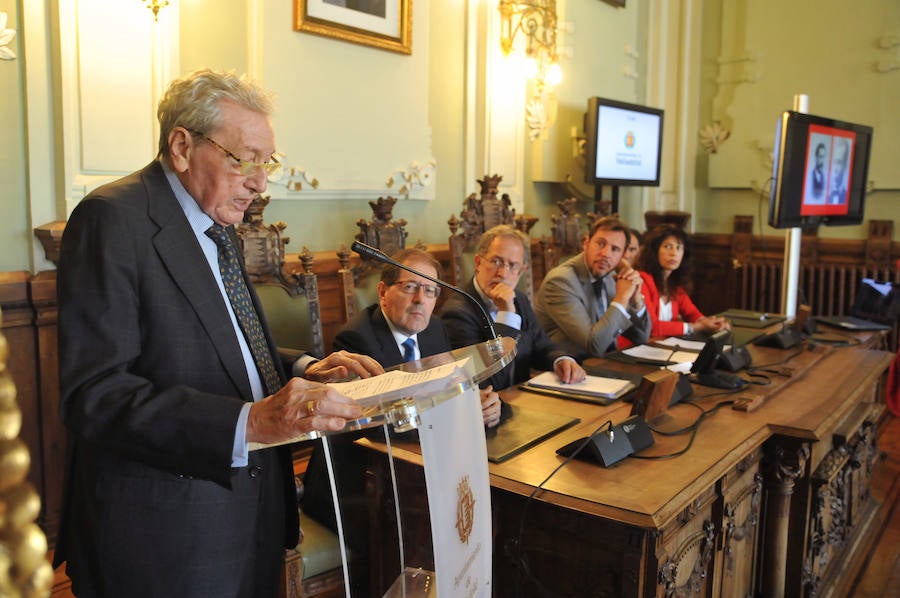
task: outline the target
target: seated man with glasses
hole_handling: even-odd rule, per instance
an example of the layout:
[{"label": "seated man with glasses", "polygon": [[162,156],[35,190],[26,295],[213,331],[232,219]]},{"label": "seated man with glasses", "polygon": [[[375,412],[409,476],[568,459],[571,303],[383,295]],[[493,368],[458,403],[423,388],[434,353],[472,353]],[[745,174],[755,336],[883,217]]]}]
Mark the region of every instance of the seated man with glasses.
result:
[{"label": "seated man with glasses", "polygon": [[[514,362],[490,378],[489,382],[495,390],[501,390],[530,379],[532,369],[553,370],[563,383],[579,382],[585,378],[585,372],[579,364],[551,341],[539,325],[527,295],[515,289],[523,270],[527,266],[528,240],[524,233],[508,225],[498,225],[488,230],[481,236],[475,255],[475,275],[464,289],[481,302],[495,324],[497,334],[517,338],[517,352]],[[441,316],[450,337],[450,343],[455,348],[471,345],[485,340],[485,324],[479,310],[462,296],[456,295],[448,298],[442,310]]]},{"label": "seated man with glasses", "polygon": [[[339,331],[333,343],[334,351],[344,349],[372,357],[386,368],[451,350],[446,330],[440,318],[431,318],[441,288],[427,279],[390,264],[385,264],[377,289],[379,301],[360,312]],[[359,537],[360,531],[366,529],[365,475],[363,462],[353,441],[368,432],[358,434],[348,433],[330,438],[333,463],[340,496],[347,506],[341,507],[348,543],[358,559],[367,552],[368,538]],[[308,464],[302,507],[304,512],[332,529],[336,529],[331,493],[328,484],[324,454],[320,446],[316,446]],[[430,253],[409,247],[393,255],[392,260],[440,280],[441,265]],[[484,425],[495,427],[500,420],[501,406],[499,395],[489,387],[480,390]]]},{"label": "seated man with glasses", "polygon": [[[372,357],[385,368],[451,350],[451,346],[444,325],[439,318],[431,318],[441,288],[427,279],[413,274],[396,266],[385,264],[377,289],[379,301],[365,309],[339,331],[334,340],[334,350],[343,349]],[[408,247],[393,256],[394,261],[433,277],[440,279],[440,263],[426,251]],[[484,423],[489,427],[497,424],[500,416],[500,402],[496,393],[489,388],[482,391],[482,404]]]}]

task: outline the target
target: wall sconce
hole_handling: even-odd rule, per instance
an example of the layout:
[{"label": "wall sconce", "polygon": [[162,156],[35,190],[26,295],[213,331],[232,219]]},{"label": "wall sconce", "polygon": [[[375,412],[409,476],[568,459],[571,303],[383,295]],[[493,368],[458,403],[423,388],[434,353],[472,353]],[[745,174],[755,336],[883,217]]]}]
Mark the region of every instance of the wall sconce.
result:
[{"label": "wall sconce", "polygon": [[500,0],[498,7],[501,15],[501,47],[504,55],[508,56],[518,47],[524,46],[524,52],[527,63],[527,75],[535,81],[537,95],[541,94],[545,85],[555,86],[561,81],[562,73],[558,63],[556,42],[557,38],[557,23],[556,0]]},{"label": "wall sconce", "polygon": [[169,0],[141,0],[153,13],[155,21],[158,21],[158,14],[160,9],[169,5]]}]

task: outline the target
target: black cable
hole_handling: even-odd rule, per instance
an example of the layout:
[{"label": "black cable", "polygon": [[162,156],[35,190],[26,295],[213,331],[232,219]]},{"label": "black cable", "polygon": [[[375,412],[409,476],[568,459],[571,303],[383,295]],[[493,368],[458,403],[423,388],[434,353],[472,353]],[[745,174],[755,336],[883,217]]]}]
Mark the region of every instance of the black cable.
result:
[{"label": "black cable", "polygon": [[680,430],[666,433],[653,429],[653,432],[663,435],[675,436],[690,432],[691,434],[687,445],[682,449],[674,453],[659,455],[631,455],[631,458],[649,460],[661,460],[670,459],[685,454],[691,447],[695,438],[700,425],[705,418],[713,414],[723,406],[734,404],[735,400],[725,400],[717,403],[708,410],[697,404],[693,401],[683,401],[683,403],[691,405],[701,410],[701,415],[690,425]]},{"label": "black cable", "polygon": [[538,580],[530,574],[526,555],[522,548],[527,510],[530,503],[547,482],[573,459],[605,428],[612,434],[613,425],[611,420],[608,420],[597,428],[561,463],[536,487],[527,498],[523,506],[518,535],[513,548],[507,547],[507,553],[513,560],[516,565],[515,588],[515,596],[521,596],[521,573],[525,572],[527,577],[533,582],[542,593],[549,597],[557,595],[543,587]]}]

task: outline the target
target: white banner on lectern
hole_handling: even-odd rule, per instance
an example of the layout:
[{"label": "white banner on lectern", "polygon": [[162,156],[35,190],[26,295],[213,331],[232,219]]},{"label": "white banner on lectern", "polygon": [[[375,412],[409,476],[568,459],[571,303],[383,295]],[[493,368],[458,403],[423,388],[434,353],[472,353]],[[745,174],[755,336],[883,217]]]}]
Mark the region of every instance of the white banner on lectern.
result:
[{"label": "white banner on lectern", "polygon": [[420,414],[421,422],[419,429],[431,518],[437,597],[489,597],[491,593],[492,551],[490,493],[485,437],[478,389],[476,388]]}]

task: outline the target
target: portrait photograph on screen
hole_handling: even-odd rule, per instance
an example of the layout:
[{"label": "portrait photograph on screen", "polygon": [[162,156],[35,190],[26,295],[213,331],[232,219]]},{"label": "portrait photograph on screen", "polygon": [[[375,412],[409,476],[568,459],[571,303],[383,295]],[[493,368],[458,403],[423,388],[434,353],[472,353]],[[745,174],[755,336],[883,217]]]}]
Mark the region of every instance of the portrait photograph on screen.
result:
[{"label": "portrait photograph on screen", "polygon": [[594,97],[589,99],[585,122],[585,152],[586,164],[585,177],[587,183],[611,185],[659,186],[661,142],[663,125],[663,110],[601,98]]},{"label": "portrait photograph on screen", "polygon": [[869,126],[826,117],[786,110],[778,120],[776,127],[774,159],[769,204],[769,224],[775,228],[857,225],[863,222],[867,184],[868,168],[872,149],[873,129]]},{"label": "portrait photograph on screen", "polygon": [[811,124],[809,128],[806,162],[806,177],[803,190],[803,199],[800,213],[804,216],[824,214],[846,214],[848,209],[848,180],[853,161],[853,148],[856,138],[855,132]]}]

